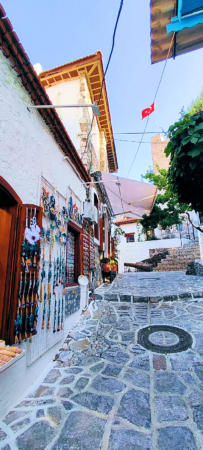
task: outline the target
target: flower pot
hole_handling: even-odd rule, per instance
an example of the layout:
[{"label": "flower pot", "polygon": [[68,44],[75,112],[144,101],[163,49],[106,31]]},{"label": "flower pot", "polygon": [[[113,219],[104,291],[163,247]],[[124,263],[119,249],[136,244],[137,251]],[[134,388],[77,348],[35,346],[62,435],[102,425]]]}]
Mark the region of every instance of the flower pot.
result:
[{"label": "flower pot", "polygon": [[117,272],[117,265],[116,264],[112,264],[111,267],[111,271],[113,272]]},{"label": "flower pot", "polygon": [[106,272],[110,272],[111,271],[111,267],[110,263],[103,263],[102,268],[103,271]]}]

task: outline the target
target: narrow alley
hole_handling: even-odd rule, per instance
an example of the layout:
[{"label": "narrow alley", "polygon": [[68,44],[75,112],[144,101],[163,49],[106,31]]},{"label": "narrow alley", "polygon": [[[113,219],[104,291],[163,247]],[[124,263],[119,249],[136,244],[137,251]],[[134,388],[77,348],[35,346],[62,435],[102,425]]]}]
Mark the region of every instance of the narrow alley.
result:
[{"label": "narrow alley", "polygon": [[[149,289],[142,288],[143,299],[139,300],[137,287],[143,277],[148,284],[158,283],[157,274],[125,274],[117,278],[110,289],[104,285],[96,290],[95,299],[83,313],[78,323],[69,334],[64,345],[48,373],[38,384],[33,386],[26,396],[6,417],[0,424],[1,450],[28,449],[36,450],[41,449],[94,450],[201,450],[203,446],[203,364],[202,359],[203,331],[202,327],[203,315],[203,287],[201,277],[187,277],[188,285],[184,279],[184,273],[162,274],[162,299],[159,294],[149,300]],[[176,297],[167,298],[167,277],[174,277],[174,290],[176,276],[182,277],[182,288]],[[130,301],[119,302],[115,294],[116,289],[120,296],[130,291],[132,295]],[[101,300],[111,294],[111,301]]]}]

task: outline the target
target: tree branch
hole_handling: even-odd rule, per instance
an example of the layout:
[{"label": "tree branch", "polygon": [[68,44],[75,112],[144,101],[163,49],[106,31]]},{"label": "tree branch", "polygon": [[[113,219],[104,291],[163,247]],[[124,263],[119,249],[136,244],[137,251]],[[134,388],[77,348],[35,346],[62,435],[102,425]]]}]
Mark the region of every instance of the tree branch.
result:
[{"label": "tree branch", "polygon": [[203,228],[202,228],[198,226],[193,223],[190,217],[190,213],[189,215],[188,211],[185,211],[186,215],[187,213],[188,219],[189,221],[192,226],[202,233],[203,233]]}]

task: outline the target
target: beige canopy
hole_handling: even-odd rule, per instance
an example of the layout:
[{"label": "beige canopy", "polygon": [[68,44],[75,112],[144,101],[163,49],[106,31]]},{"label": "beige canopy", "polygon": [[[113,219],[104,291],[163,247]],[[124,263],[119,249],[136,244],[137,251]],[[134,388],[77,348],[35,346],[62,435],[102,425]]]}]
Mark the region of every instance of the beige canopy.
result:
[{"label": "beige canopy", "polygon": [[137,219],[139,219],[145,214],[149,215],[155,202],[157,189],[156,186],[141,182],[131,180],[107,173],[102,173],[102,180],[103,182],[114,212],[114,215],[116,219],[121,215],[122,217],[125,216]]}]

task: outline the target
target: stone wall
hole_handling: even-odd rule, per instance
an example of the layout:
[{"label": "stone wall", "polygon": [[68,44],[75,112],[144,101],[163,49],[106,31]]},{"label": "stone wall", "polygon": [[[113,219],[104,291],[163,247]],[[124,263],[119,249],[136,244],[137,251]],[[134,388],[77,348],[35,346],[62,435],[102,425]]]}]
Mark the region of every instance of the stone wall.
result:
[{"label": "stone wall", "polygon": [[160,168],[168,170],[169,166],[170,159],[166,157],[165,153],[164,152],[166,146],[169,141],[169,139],[163,139],[161,135],[157,134],[151,138],[152,151],[153,165],[153,171],[158,175],[158,171],[156,166],[157,164]]},{"label": "stone wall", "polygon": [[186,275],[203,276],[203,260],[197,260],[190,262],[187,267]]}]

